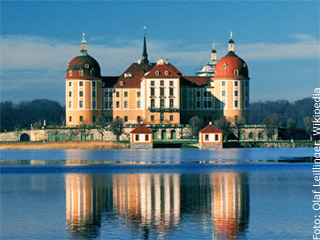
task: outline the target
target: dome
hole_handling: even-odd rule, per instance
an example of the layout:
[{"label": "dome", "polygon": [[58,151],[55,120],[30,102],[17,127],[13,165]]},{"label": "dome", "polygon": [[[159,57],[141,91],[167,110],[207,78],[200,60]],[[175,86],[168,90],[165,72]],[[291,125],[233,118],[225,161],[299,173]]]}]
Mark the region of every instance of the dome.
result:
[{"label": "dome", "polygon": [[[78,56],[71,60],[68,66],[67,70],[70,71],[70,70],[78,72],[79,70],[83,70],[84,71],[82,76],[86,78],[89,76],[92,77],[101,77],[101,70],[98,62],[92,57],[88,55],[86,56]],[[79,77],[81,75],[76,74],[72,74],[69,76],[69,74],[68,73],[68,77]]]},{"label": "dome", "polygon": [[67,67],[67,77],[70,78],[100,78],[101,76],[101,70],[99,65],[97,61],[92,57],[87,54],[86,43],[85,37],[84,39],[85,34],[83,32],[83,38],[81,42],[81,50],[78,56],[72,59],[69,63]]},{"label": "dome", "polygon": [[244,60],[239,57],[233,52],[229,52],[226,56],[219,60],[215,67],[215,78],[249,78],[248,73],[248,69],[247,65]]}]

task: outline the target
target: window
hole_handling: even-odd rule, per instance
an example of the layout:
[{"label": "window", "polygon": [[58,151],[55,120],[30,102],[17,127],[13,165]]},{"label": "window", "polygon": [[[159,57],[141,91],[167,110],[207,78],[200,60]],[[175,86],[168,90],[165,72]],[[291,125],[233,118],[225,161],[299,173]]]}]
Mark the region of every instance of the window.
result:
[{"label": "window", "polygon": [[225,64],[224,62],[223,67],[226,68],[227,66],[226,62]]},{"label": "window", "polygon": [[238,101],[236,99],[234,103],[235,107],[238,107]]},{"label": "window", "polygon": [[204,97],[208,97],[209,93],[209,92],[205,90],[204,93]]},{"label": "window", "polygon": [[151,81],[151,86],[154,86],[154,81]]},{"label": "window", "polygon": [[225,108],[226,104],[224,100],[222,102],[222,108]]},{"label": "window", "polygon": [[173,108],[174,104],[174,100],[172,99],[170,99],[170,108]]},{"label": "window", "polygon": [[159,71],[155,71],[155,74],[158,75],[161,73]]},{"label": "window", "polygon": [[120,92],[118,90],[116,93],[116,97],[120,97]]},{"label": "window", "polygon": [[83,116],[80,116],[79,118],[80,122],[83,122]]},{"label": "window", "polygon": [[205,134],[205,141],[208,141],[209,139],[209,134]]},{"label": "window", "polygon": [[225,91],[223,90],[222,92],[222,96],[225,96]]},{"label": "window", "polygon": [[215,136],[215,141],[218,141],[219,139],[219,135],[217,133]]},{"label": "window", "polygon": [[72,85],[72,83],[70,81],[68,85],[69,85],[70,88]]},{"label": "window", "polygon": [[83,86],[83,82],[81,80],[79,83],[79,86]]},{"label": "window", "polygon": [[128,120],[128,116],[124,116],[124,122],[127,122]]},{"label": "window", "polygon": [[212,102],[210,101],[208,101],[208,106],[206,107],[211,108],[212,106]]},{"label": "window", "polygon": [[164,96],[164,88],[162,86],[160,89],[160,96]]},{"label": "window", "polygon": [[83,108],[83,101],[79,101],[79,107],[82,108]]},{"label": "window", "polygon": [[95,98],[96,96],[96,92],[94,91],[92,91],[92,97]]},{"label": "window", "polygon": [[107,101],[105,101],[105,109],[108,109],[109,102]]},{"label": "window", "polygon": [[155,90],[156,89],[152,88],[150,90],[150,95],[153,96],[155,95]]},{"label": "window", "polygon": [[261,139],[263,139],[263,133],[261,132],[258,133],[258,138]]},{"label": "window", "polygon": [[188,97],[193,97],[193,90],[190,90],[189,88],[188,93]]},{"label": "window", "polygon": [[147,133],[145,136],[145,141],[149,141],[149,135]]},{"label": "window", "polygon": [[160,107],[163,108],[164,106],[164,99],[160,99]]},{"label": "window", "polygon": [[169,85],[172,86],[174,85],[172,80],[171,82],[170,80]]},{"label": "window", "polygon": [[69,122],[73,121],[72,120],[72,116],[69,116]]},{"label": "window", "polygon": [[135,140],[138,141],[139,141],[139,135],[137,133],[135,136]]},{"label": "window", "polygon": [[124,101],[124,108],[128,108],[128,101]]},{"label": "window", "polygon": [[80,76],[83,76],[84,72],[83,70],[80,70],[79,73]]},{"label": "window", "polygon": [[197,91],[197,97],[201,97],[201,92],[199,91]]},{"label": "window", "polygon": [[124,97],[128,97],[128,92],[126,91],[124,91]]},{"label": "window", "polygon": [[196,104],[197,108],[200,108],[201,104],[201,102],[199,101],[197,101],[197,106]]},{"label": "window", "polygon": [[92,82],[92,87],[95,87],[96,86],[96,82]]},{"label": "window", "polygon": [[170,115],[170,121],[173,121],[173,115]]},{"label": "window", "polygon": [[151,105],[150,103],[152,109],[153,108],[155,107],[155,100],[153,99],[151,99]]},{"label": "window", "polygon": [[94,115],[92,118],[92,122],[95,123],[96,119],[96,117]]},{"label": "window", "polygon": [[95,109],[96,107],[96,101],[92,101],[92,108]]},{"label": "window", "polygon": [[139,101],[137,101],[137,108],[141,108],[141,102]]},{"label": "window", "polygon": [[72,108],[72,101],[69,101],[69,108]]},{"label": "window", "polygon": [[188,101],[188,106],[187,107],[188,109],[192,109],[193,105],[193,102],[192,101]]},{"label": "window", "polygon": [[[72,76],[72,70],[69,70],[69,76]],[[70,85],[69,84],[69,86],[70,86]]]},{"label": "window", "polygon": [[160,82],[160,86],[164,86],[164,80],[161,80]]},{"label": "window", "polygon": [[238,123],[238,115],[235,115],[235,122]]},{"label": "window", "polygon": [[204,101],[204,106],[206,109],[207,105],[207,101]]},{"label": "window", "polygon": [[79,91],[79,96],[82,97],[83,97],[83,91]]},{"label": "window", "polygon": [[239,75],[239,71],[240,70],[236,69],[234,74],[237,76]]},{"label": "window", "polygon": [[116,108],[120,108],[120,102],[118,101],[116,101]]},{"label": "window", "polygon": [[245,102],[245,107],[248,108],[248,101]]},{"label": "window", "polygon": [[138,98],[141,97],[141,92],[139,91],[137,91],[137,96]]},{"label": "window", "polygon": [[113,92],[111,90],[109,93],[109,97],[112,98],[113,96]]},{"label": "window", "polygon": [[225,81],[223,81],[222,84],[222,86],[225,86]]},{"label": "window", "polygon": [[155,120],[154,115],[151,115],[151,121],[154,121]]},{"label": "window", "polygon": [[235,91],[234,94],[236,96],[238,96],[238,91]]},{"label": "window", "polygon": [[174,88],[170,88],[169,91],[170,96],[173,96],[174,94]]},{"label": "window", "polygon": [[234,83],[234,86],[238,86],[238,82],[236,80]]},{"label": "window", "polygon": [[72,95],[72,92],[70,90],[69,92],[69,97],[73,96]]},{"label": "window", "polygon": [[137,116],[137,122],[140,123],[141,121],[141,116]]},{"label": "window", "polygon": [[249,134],[249,139],[253,139],[253,133],[251,131]]}]

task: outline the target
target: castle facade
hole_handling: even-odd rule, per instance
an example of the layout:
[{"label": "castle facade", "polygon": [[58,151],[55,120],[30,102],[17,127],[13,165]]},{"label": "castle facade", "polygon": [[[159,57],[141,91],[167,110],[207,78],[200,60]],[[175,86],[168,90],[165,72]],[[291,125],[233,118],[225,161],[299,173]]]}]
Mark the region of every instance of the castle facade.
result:
[{"label": "castle facade", "polygon": [[81,50],[78,56],[71,60],[67,67],[65,82],[66,100],[66,126],[88,125],[108,123],[116,119],[122,119],[124,124],[136,124],[142,122],[146,124],[166,124],[175,125],[188,123],[189,119],[194,116],[198,116],[203,119],[205,124],[223,117],[234,123],[242,119],[247,123],[249,114],[249,79],[247,63],[235,54],[232,33],[228,45],[228,53],[217,62],[215,49],[212,50],[212,57],[208,71],[205,67],[195,76],[187,76],[166,59],[160,59],[155,63],[149,62],[147,52],[146,35],[144,36],[142,59],[128,67],[120,76],[101,76],[101,71],[99,63],[87,53],[87,43],[84,37],[81,42]]}]

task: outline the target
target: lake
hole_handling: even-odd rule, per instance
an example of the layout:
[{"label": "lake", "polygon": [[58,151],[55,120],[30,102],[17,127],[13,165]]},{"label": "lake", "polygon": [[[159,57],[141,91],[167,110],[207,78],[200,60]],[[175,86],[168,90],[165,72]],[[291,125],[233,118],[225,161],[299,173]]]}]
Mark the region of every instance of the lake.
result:
[{"label": "lake", "polygon": [[210,150],[186,149],[120,150],[1,150],[1,239],[253,239],[312,239],[314,212],[312,208],[312,192],[313,176],[311,171],[312,165],[313,148],[250,148],[248,149],[232,149]]}]

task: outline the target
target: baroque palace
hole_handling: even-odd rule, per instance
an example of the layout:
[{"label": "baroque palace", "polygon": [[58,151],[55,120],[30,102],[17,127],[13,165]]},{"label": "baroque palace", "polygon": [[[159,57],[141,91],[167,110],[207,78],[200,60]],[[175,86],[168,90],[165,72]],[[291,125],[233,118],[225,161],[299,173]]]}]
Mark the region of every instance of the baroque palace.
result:
[{"label": "baroque palace", "polygon": [[205,124],[223,117],[234,123],[242,118],[247,123],[249,112],[249,80],[247,63],[235,54],[234,45],[231,32],[226,56],[217,61],[217,53],[215,49],[212,50],[211,62],[204,65],[200,71],[196,71],[196,76],[186,76],[167,60],[161,58],[155,63],[150,62],[148,58],[145,32],[144,35],[142,59],[132,64],[119,76],[101,76],[101,71],[99,63],[87,53],[87,44],[83,33],[83,38],[81,42],[81,50],[78,56],[71,60],[67,67],[65,82],[66,100],[66,125],[71,127],[86,124],[90,125],[95,124],[108,123],[116,119],[122,119],[125,124],[136,124],[142,122],[146,124],[166,124],[175,125],[188,123],[190,117],[197,116],[203,118]]}]

